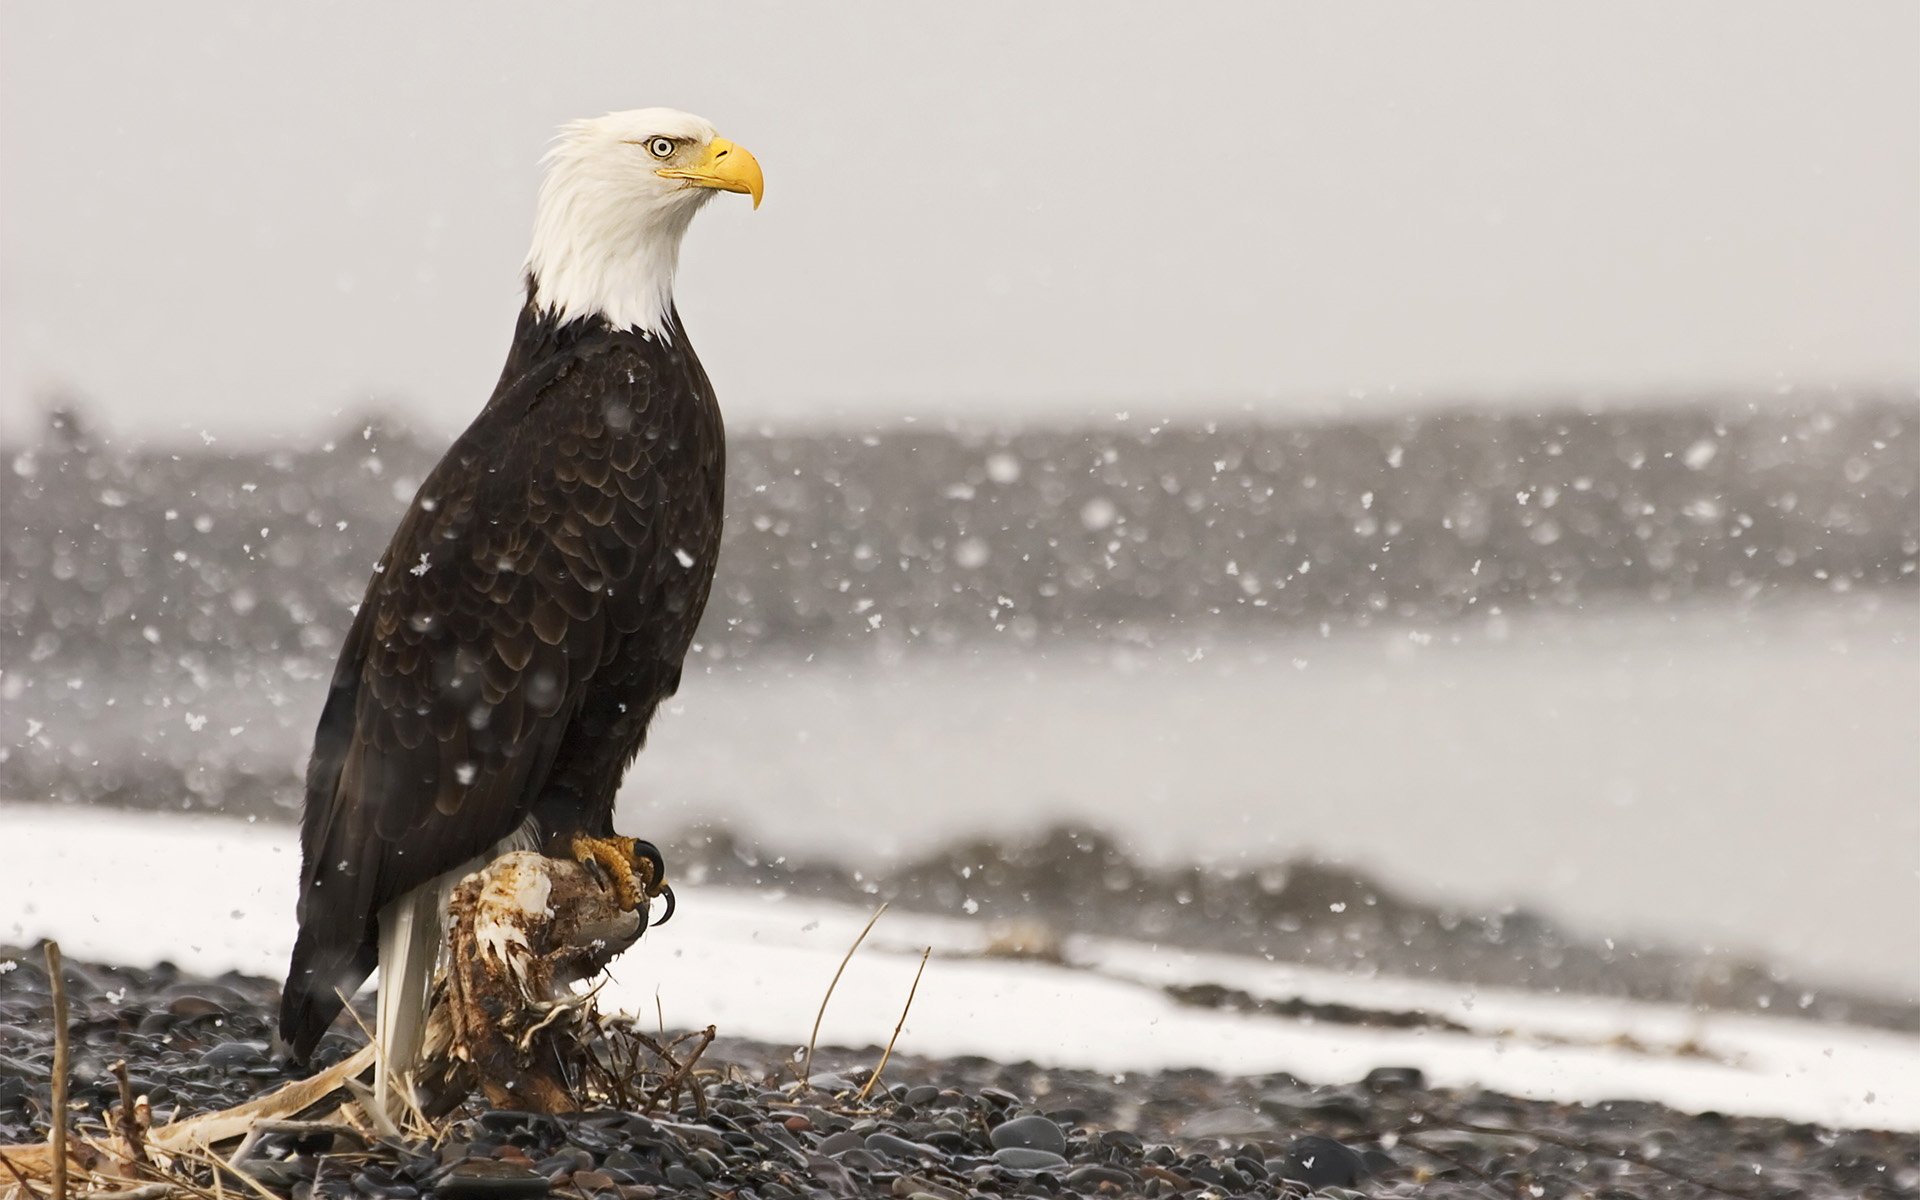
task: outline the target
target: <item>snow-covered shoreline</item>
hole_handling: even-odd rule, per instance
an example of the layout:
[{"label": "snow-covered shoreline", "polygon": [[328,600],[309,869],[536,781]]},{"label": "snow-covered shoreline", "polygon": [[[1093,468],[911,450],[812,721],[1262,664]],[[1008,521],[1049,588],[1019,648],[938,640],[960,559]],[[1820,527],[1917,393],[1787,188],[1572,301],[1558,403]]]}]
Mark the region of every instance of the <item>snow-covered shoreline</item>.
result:
[{"label": "snow-covered shoreline", "polygon": [[[884,1041],[897,1019],[922,948],[936,951],[902,1037],[901,1048],[928,1055],[974,1055],[1117,1072],[1193,1066],[1236,1075],[1285,1070],[1312,1082],[1352,1081],[1378,1066],[1416,1066],[1437,1086],[1481,1086],[1544,1100],[1642,1099],[1685,1110],[1773,1116],[1843,1127],[1920,1130],[1920,1038],[1836,1024],[1342,974],[1120,940],[1080,939],[1069,942],[1070,965],[978,957],[991,932],[984,922],[890,912],[846,970],[820,1031],[823,1044],[863,1045]],[[0,838],[13,860],[0,881],[0,941],[56,937],[73,956],[136,966],[168,960],[192,971],[280,975],[291,939],[297,844],[289,827],[45,806],[0,807]],[[847,906],[735,889],[689,887],[681,891],[680,915],[618,963],[604,1000],[629,1011],[663,1011],[670,1025],[716,1024],[731,1036],[802,1045],[833,970],[870,913]],[[1384,1028],[1197,1007],[1174,1000],[1166,985],[1213,983],[1264,999],[1296,998],[1384,1011],[1419,1010],[1465,1028]]]}]

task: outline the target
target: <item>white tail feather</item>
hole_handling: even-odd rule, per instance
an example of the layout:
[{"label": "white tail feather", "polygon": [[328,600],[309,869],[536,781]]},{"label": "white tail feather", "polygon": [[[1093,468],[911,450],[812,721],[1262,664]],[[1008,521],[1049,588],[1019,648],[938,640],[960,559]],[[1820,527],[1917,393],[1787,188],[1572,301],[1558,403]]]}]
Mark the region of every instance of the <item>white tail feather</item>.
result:
[{"label": "white tail feather", "polygon": [[376,1039],[379,1047],[375,1086],[376,1103],[390,1116],[406,1110],[397,1089],[411,1090],[411,1076],[417,1065],[423,1040],[430,988],[444,937],[447,887],[442,877],[421,886],[392,902],[380,915],[379,976],[377,991]]}]

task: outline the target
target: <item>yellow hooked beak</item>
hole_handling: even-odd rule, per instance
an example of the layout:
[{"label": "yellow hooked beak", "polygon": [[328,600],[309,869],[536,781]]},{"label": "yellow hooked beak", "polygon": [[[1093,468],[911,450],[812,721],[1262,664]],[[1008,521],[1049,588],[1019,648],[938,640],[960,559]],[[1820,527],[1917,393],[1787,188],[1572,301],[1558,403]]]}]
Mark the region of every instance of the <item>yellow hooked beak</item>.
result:
[{"label": "yellow hooked beak", "polygon": [[744,148],[716,135],[707,146],[705,155],[698,164],[688,167],[662,167],[655,173],[664,178],[685,180],[691,185],[750,195],[755,209],[760,205],[764,186],[761,168],[754,156]]}]

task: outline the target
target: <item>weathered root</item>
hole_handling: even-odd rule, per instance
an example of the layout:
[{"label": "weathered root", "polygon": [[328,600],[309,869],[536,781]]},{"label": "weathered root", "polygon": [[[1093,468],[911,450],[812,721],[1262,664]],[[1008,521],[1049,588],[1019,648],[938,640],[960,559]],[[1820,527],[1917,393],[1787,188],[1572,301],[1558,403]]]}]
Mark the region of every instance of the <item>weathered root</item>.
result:
[{"label": "weathered root", "polygon": [[[601,1024],[591,994],[574,995],[570,985],[597,975],[645,932],[646,909],[623,904],[625,889],[583,863],[522,852],[504,856],[461,882],[451,900],[448,962],[434,985],[423,1058],[415,1078],[425,1114],[435,1117],[451,1109],[477,1086],[496,1107],[560,1113],[581,1108],[580,1090]],[[638,895],[646,896],[651,878],[639,879]],[[635,869],[650,877],[651,865],[642,859]]]}]

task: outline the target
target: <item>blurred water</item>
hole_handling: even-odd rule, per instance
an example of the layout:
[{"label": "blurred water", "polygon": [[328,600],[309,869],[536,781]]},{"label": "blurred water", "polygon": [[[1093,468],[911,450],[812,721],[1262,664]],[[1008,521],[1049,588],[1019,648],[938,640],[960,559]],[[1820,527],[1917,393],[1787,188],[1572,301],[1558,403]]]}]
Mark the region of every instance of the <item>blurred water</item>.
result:
[{"label": "blurred water", "polygon": [[1261,863],[1312,851],[1373,870],[1395,887],[1467,907],[1521,900],[1599,936],[1652,935],[1669,942],[1753,951],[1820,977],[1920,995],[1920,868],[1920,606],[1903,596],[1757,611],[1721,606],[1534,617],[1435,630],[1407,628],[1144,648],[991,649],[898,661],[830,659],[712,669],[686,683],[623,791],[622,826],[639,832],[722,816],[768,846],[862,864],[967,833],[1029,829],[1069,815],[1112,831],[1149,858]]}]

